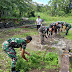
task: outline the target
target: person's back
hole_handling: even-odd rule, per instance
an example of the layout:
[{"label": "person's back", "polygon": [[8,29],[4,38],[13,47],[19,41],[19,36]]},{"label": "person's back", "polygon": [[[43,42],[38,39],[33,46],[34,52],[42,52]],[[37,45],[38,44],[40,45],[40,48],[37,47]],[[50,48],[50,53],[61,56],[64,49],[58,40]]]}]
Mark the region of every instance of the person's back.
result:
[{"label": "person's back", "polygon": [[21,47],[23,43],[26,44],[26,40],[22,38],[11,38],[7,40],[9,42],[9,46],[14,47],[12,48],[17,48]]},{"label": "person's back", "polygon": [[72,27],[71,26],[69,23],[65,23],[64,26],[68,27]]}]

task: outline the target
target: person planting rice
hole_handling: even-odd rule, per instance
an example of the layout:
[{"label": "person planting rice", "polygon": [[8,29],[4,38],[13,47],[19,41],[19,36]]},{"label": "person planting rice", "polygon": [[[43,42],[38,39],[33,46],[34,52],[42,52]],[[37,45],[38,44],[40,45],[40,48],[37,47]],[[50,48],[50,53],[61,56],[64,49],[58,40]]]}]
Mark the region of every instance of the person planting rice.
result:
[{"label": "person planting rice", "polygon": [[29,53],[25,51],[27,43],[31,43],[29,42],[33,39],[32,38],[31,36],[27,36],[26,39],[20,38],[11,38],[3,42],[2,46],[3,50],[11,59],[12,60],[11,65],[11,72],[16,72],[15,67],[15,63],[16,65],[17,59],[16,52],[14,48],[20,48],[21,52],[21,55],[27,62],[28,60],[25,56],[24,54],[26,54],[30,56],[30,53]]}]

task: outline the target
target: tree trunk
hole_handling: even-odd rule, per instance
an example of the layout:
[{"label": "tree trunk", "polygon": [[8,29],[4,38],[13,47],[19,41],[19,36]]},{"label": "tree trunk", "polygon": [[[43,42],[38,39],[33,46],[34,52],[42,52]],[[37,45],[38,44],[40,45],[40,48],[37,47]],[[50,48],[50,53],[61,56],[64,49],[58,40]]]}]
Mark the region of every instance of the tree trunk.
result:
[{"label": "tree trunk", "polygon": [[1,17],[1,9],[0,11],[0,19]]},{"label": "tree trunk", "polygon": [[21,11],[20,13],[20,18],[21,16]]}]

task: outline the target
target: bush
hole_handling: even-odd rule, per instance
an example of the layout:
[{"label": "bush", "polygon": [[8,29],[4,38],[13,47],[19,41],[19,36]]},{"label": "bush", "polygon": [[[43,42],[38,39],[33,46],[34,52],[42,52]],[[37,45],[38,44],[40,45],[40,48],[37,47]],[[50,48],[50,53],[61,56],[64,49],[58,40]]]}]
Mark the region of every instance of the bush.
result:
[{"label": "bush", "polygon": [[59,11],[58,14],[58,16],[65,16],[65,12],[63,11]]}]

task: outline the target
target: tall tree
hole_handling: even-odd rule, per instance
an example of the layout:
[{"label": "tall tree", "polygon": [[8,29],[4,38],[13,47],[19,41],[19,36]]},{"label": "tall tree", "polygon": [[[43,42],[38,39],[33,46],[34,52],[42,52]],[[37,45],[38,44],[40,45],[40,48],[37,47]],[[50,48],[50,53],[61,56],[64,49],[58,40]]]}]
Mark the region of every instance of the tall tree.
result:
[{"label": "tall tree", "polygon": [[66,14],[70,12],[69,6],[70,0],[50,0],[49,3],[51,7],[52,10],[55,9],[53,10],[64,11]]}]

